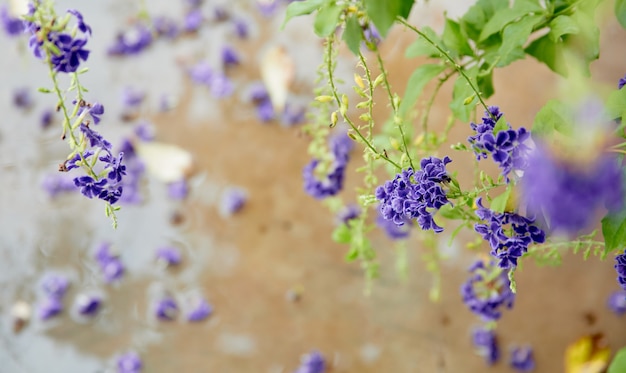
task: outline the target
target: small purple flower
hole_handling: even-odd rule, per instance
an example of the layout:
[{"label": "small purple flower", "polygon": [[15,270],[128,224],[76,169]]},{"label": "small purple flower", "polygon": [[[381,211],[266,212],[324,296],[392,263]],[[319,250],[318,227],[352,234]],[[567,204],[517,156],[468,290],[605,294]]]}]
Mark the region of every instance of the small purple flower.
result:
[{"label": "small purple flower", "polygon": [[123,193],[123,188],[121,185],[117,186],[108,185],[105,189],[102,190],[98,196],[98,198],[103,200],[107,202],[112,205],[116,203],[121,197]]},{"label": "small purple flower", "polygon": [[132,29],[125,32],[118,32],[115,43],[108,50],[108,54],[117,56],[138,54],[152,44],[152,34],[148,28],[142,24],[138,23]]},{"label": "small purple flower", "polygon": [[535,363],[533,355],[533,349],[529,346],[524,347],[516,347],[512,349],[510,363],[511,367],[519,371],[524,372],[529,372],[535,369]]},{"label": "small purple flower", "polygon": [[240,59],[238,54],[233,47],[228,45],[224,45],[221,50],[221,52],[222,62],[225,67],[230,66],[232,66],[240,64]]},{"label": "small purple flower", "polygon": [[85,23],[82,14],[76,10],[71,9],[73,10],[68,10],[67,12],[75,16],[77,20],[78,28],[81,32],[86,33],[90,35],[92,34],[92,30],[90,26]]},{"label": "small purple flower", "polygon": [[237,18],[233,20],[233,24],[235,33],[240,39],[244,39],[248,38],[249,34],[249,27],[246,21],[240,18]]},{"label": "small purple flower", "polygon": [[618,84],[618,89],[621,89],[625,84],[626,86],[626,74],[625,76],[619,79]]},{"label": "small purple flower", "polygon": [[145,98],[145,93],[142,91],[129,86],[126,86],[122,91],[121,97],[121,101],[124,106],[128,108],[135,108],[141,105]]},{"label": "small purple flower", "polygon": [[248,198],[247,194],[244,190],[237,188],[228,188],[222,193],[222,197],[220,203],[220,210],[223,215],[229,216],[234,214],[238,212],[243,208],[246,203]]},{"label": "small purple flower", "polygon": [[189,192],[188,187],[187,181],[185,179],[181,179],[181,180],[174,182],[168,184],[168,194],[171,199],[176,200],[182,200],[186,198]]},{"label": "small purple flower", "polygon": [[294,373],[324,373],[326,370],[326,363],[324,357],[317,351],[312,351],[312,352],[302,357],[300,365]]},{"label": "small purple flower", "polygon": [[306,110],[304,107],[300,107],[288,104],[285,108],[282,117],[282,123],[287,126],[293,126],[304,122],[305,118]]},{"label": "small purple flower", "polygon": [[276,0],[256,0],[257,7],[261,14],[266,17],[272,17],[276,12],[278,8],[278,1]]},{"label": "small purple flower", "polygon": [[185,32],[194,32],[198,31],[204,21],[204,17],[200,9],[194,9],[187,13],[184,18],[183,23],[183,28]]},{"label": "small purple flower", "polygon": [[76,187],[80,188],[81,193],[88,198],[99,197],[104,190],[104,186],[106,185],[107,181],[106,179],[102,179],[98,181],[89,176],[82,176],[74,178],[74,183]]},{"label": "small purple flower", "polygon": [[42,281],[41,286],[44,292],[48,297],[53,298],[61,299],[65,294],[69,286],[69,280],[64,276],[56,274],[48,274]]},{"label": "small purple flower", "polygon": [[493,365],[498,361],[500,356],[500,352],[496,335],[494,330],[489,329],[485,328],[478,328],[473,331],[472,336],[473,343],[476,348],[479,355],[483,357],[488,365]]},{"label": "small purple flower", "polygon": [[618,277],[618,282],[624,291],[626,291],[626,250],[621,254],[616,256],[616,263],[614,267],[615,267]]},{"label": "small purple flower", "polygon": [[309,164],[304,167],[303,171],[304,189],[307,194],[317,199],[321,199],[338,194],[342,190],[345,170],[345,165],[336,161],[332,164],[325,178],[320,180],[316,175],[316,169],[320,161],[314,158]]},{"label": "small purple flower", "polygon": [[611,211],[618,211],[623,205],[623,194],[624,188],[622,176],[621,162],[615,156],[607,154],[600,156],[584,165],[576,164],[568,160],[557,159],[548,150],[545,144],[537,142],[537,146],[528,158],[528,163],[521,181],[522,197],[527,206],[528,210],[540,217],[545,217],[549,231],[570,234],[577,234],[589,227],[595,222],[596,212],[603,208],[607,208]]},{"label": "small purple flower", "polygon": [[79,315],[88,317],[92,317],[96,316],[100,309],[102,305],[102,298],[97,295],[79,294],[76,298],[74,306]]},{"label": "small purple flower", "polygon": [[78,68],[81,60],[85,62],[88,58],[90,52],[83,48],[88,41],[85,39],[73,38],[68,34],[58,34],[57,46],[60,51],[60,54],[53,54],[50,61],[54,66],[55,71],[68,73],[75,72]]},{"label": "small purple flower", "polygon": [[142,360],[136,352],[131,351],[121,355],[117,359],[117,373],[140,373],[143,367]]},{"label": "small purple flower", "polygon": [[274,109],[270,99],[267,99],[260,102],[256,105],[256,110],[257,116],[261,122],[266,123],[274,119],[275,115]]},{"label": "small purple flower", "polygon": [[626,314],[626,290],[619,290],[621,291],[616,291],[611,294],[608,299],[607,305],[616,315],[621,316]]},{"label": "small purple flower", "polygon": [[17,108],[24,109],[29,109],[33,106],[34,102],[31,93],[30,89],[26,87],[22,87],[15,90],[13,94],[13,103]]},{"label": "small purple flower", "polygon": [[122,278],[124,273],[124,267],[121,261],[117,258],[113,258],[105,263],[101,263],[101,268],[104,279],[106,283],[111,283],[116,281]]},{"label": "small purple flower", "polygon": [[225,74],[221,73],[215,73],[212,77],[210,83],[210,87],[212,95],[217,98],[224,98],[230,96],[234,91],[234,84]]},{"label": "small purple flower", "polygon": [[20,18],[14,17],[9,14],[7,7],[4,4],[0,9],[0,22],[7,35],[12,36],[18,36],[24,32],[25,28],[24,23]]},{"label": "small purple flower", "polygon": [[68,192],[76,191],[76,185],[74,184],[73,177],[67,174],[63,173],[57,173],[53,174],[49,174],[45,176],[42,183],[42,187],[46,192],[50,198],[54,198],[60,194]]},{"label": "small purple flower", "polygon": [[41,113],[40,120],[40,124],[43,129],[47,128],[51,126],[54,120],[54,111],[51,109],[43,109],[45,110]]},{"label": "small purple flower", "polygon": [[210,85],[214,75],[214,70],[207,61],[200,61],[189,70],[190,79],[197,84],[203,84],[208,86]]},{"label": "small purple flower", "polygon": [[155,302],[155,314],[157,318],[162,321],[170,321],[174,320],[177,316],[179,310],[175,300],[168,296],[167,296]]},{"label": "small purple flower", "polygon": [[179,28],[175,21],[169,17],[163,16],[159,16],[154,18],[153,22],[153,26],[156,32],[160,37],[164,37],[169,39],[173,39],[177,37],[179,33]]},{"label": "small purple flower", "polygon": [[414,225],[413,220],[407,219],[403,225],[397,225],[394,221],[385,219],[382,215],[379,211],[376,221],[377,226],[382,229],[385,233],[390,239],[395,240],[403,239],[409,237],[411,229]]},{"label": "small purple flower", "polygon": [[198,298],[195,302],[194,306],[187,315],[187,320],[190,322],[197,322],[202,321],[209,317],[213,312],[213,308],[206,300],[202,298]]},{"label": "small purple flower", "polygon": [[378,46],[382,39],[381,35],[380,34],[372,22],[369,22],[366,26],[364,30],[364,33],[365,45],[367,49],[373,49],[374,51],[374,48],[370,48],[371,45],[376,46]]},{"label": "small purple flower", "polygon": [[63,306],[60,298],[56,297],[46,297],[43,301],[38,307],[38,315],[41,320],[47,320],[61,313],[63,309]]},{"label": "small purple flower", "polygon": [[91,147],[99,147],[106,150],[111,150],[111,143],[104,139],[100,134],[84,124],[82,124],[78,127],[81,131],[89,141]]},{"label": "small purple flower", "polygon": [[470,310],[487,321],[491,321],[498,320],[501,316],[501,308],[505,307],[510,309],[514,305],[515,295],[510,288],[510,282],[506,272],[496,265],[494,261],[486,262],[479,260],[469,268],[471,275],[467,282],[462,285],[461,292],[463,301]]},{"label": "small purple flower", "polygon": [[168,246],[166,247],[162,247],[156,250],[156,254],[157,260],[165,263],[169,266],[174,266],[180,264],[181,260],[181,254],[179,249],[175,247]]},{"label": "small purple flower", "polygon": [[351,204],[344,207],[337,215],[337,219],[340,224],[348,224],[349,221],[356,218],[360,216],[361,212],[361,207],[355,204]]},{"label": "small purple flower", "polygon": [[152,124],[146,121],[143,121],[135,126],[134,131],[135,135],[140,139],[147,142],[154,140],[155,136],[155,132],[154,128]]}]

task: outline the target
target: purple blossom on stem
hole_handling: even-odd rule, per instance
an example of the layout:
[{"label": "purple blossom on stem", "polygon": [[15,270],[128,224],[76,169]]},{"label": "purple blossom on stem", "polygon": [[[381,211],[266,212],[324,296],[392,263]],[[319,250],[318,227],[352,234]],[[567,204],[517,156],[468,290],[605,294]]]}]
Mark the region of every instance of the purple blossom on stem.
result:
[{"label": "purple blossom on stem", "polygon": [[222,194],[220,205],[220,212],[224,215],[229,216],[234,214],[241,210],[244,206],[247,201],[248,197],[246,192],[239,188],[227,188]]},{"label": "purple blossom on stem", "polygon": [[9,36],[18,36],[24,32],[25,28],[24,21],[19,18],[10,15],[6,6],[7,5],[3,5],[0,9],[0,22],[5,32]]},{"label": "purple blossom on stem", "polygon": [[198,298],[195,302],[193,307],[187,315],[187,320],[190,322],[197,322],[202,321],[209,317],[213,312],[213,308],[206,300],[202,298]]},{"label": "purple blossom on stem", "polygon": [[618,276],[617,280],[620,285],[625,292],[626,290],[626,250],[621,254],[616,256],[616,261],[615,268]]},{"label": "purple blossom on stem", "polygon": [[621,316],[626,314],[626,290],[619,290],[621,291],[616,291],[611,294],[608,299],[607,305],[616,315]]},{"label": "purple blossom on stem", "polygon": [[162,247],[156,250],[156,254],[157,260],[165,263],[169,266],[174,266],[180,264],[181,260],[181,254],[179,249],[175,247],[168,246],[166,247]]},{"label": "purple blossom on stem", "polygon": [[306,193],[317,199],[321,199],[335,195],[341,191],[343,187],[344,176],[346,167],[350,157],[350,152],[354,145],[352,141],[344,132],[329,139],[329,147],[334,159],[330,165],[327,174],[320,180],[316,175],[316,169],[320,161],[314,158],[303,170],[304,188]]},{"label": "purple blossom on stem", "polygon": [[501,316],[501,308],[505,307],[509,309],[513,307],[515,295],[510,288],[510,282],[507,276],[507,272],[496,266],[494,260],[487,263],[481,260],[477,260],[469,269],[471,276],[461,287],[461,292],[463,301],[470,310],[487,321],[491,321],[498,320]]},{"label": "purple blossom on stem", "polygon": [[525,347],[516,347],[512,349],[510,363],[511,367],[519,371],[524,372],[529,372],[535,369],[535,363],[532,349],[529,345]]},{"label": "purple blossom on stem", "polygon": [[74,9],[69,9],[71,10],[66,11],[76,17],[77,21],[77,25],[79,30],[84,33],[88,33],[91,37],[92,31],[91,27],[84,22],[84,19],[81,13]]},{"label": "purple blossom on stem", "polygon": [[74,184],[73,177],[63,173],[56,173],[54,174],[49,174],[44,177],[42,184],[42,188],[45,190],[49,197],[54,198],[62,193],[76,191],[76,185]]},{"label": "purple blossom on stem", "polygon": [[72,38],[72,36],[68,34],[58,34],[56,41],[56,46],[59,50],[59,54],[52,54],[50,61],[54,66],[54,70],[58,72],[64,72],[69,73],[74,72],[78,69],[81,60],[85,62],[88,58],[90,52],[83,48],[87,42],[87,39]]},{"label": "purple blossom on stem", "polygon": [[302,357],[300,366],[293,373],[324,373],[326,370],[326,363],[324,357],[317,351],[312,351],[311,353],[307,354]]},{"label": "purple blossom on stem", "polygon": [[140,356],[135,352],[131,351],[121,355],[117,359],[117,373],[140,373],[142,369],[143,365]]},{"label": "purple blossom on stem", "polygon": [[38,307],[38,315],[41,320],[47,320],[61,313],[63,309],[63,305],[60,298],[56,297],[46,297],[43,301]]},{"label": "purple blossom on stem", "polygon": [[611,211],[618,211],[623,205],[623,194],[624,188],[622,176],[621,164],[615,156],[608,154],[601,155],[586,165],[575,164],[570,161],[557,159],[549,152],[544,144],[538,142],[536,147],[528,158],[528,163],[521,181],[522,197],[529,210],[538,216],[545,218],[549,231],[570,234],[577,234],[594,224],[595,212],[605,207]]},{"label": "purple blossom on stem", "polygon": [[88,317],[92,317],[96,316],[100,309],[102,304],[102,298],[97,295],[79,294],[76,298],[74,306],[79,315]]},{"label": "purple blossom on stem", "polygon": [[476,328],[472,333],[472,339],[473,343],[476,348],[479,355],[483,357],[488,365],[493,365],[499,360],[500,356],[500,351],[495,331],[487,328]]},{"label": "purple blossom on stem", "polygon": [[155,302],[155,314],[157,318],[162,321],[170,321],[174,320],[177,316],[179,310],[175,300],[168,296],[167,296]]},{"label": "purple blossom on stem", "polygon": [[74,178],[74,183],[76,187],[80,188],[81,193],[88,198],[99,197],[104,190],[104,186],[106,185],[107,181],[106,179],[102,179],[97,181],[90,176],[82,176]]},{"label": "purple blossom on stem", "polygon": [[392,180],[377,188],[375,192],[376,198],[381,202],[380,211],[384,219],[391,221],[397,225],[404,225],[406,221],[416,219],[421,229],[426,230],[432,229],[436,233],[442,232],[443,228],[437,225],[433,219],[433,214],[444,205],[450,203],[447,198],[442,185],[451,180],[446,171],[446,165],[452,161],[447,156],[442,159],[431,157],[422,159],[420,164],[421,169],[416,172],[411,168],[402,171]]},{"label": "purple blossom on stem", "polygon": [[81,131],[89,142],[91,147],[98,147],[102,149],[110,151],[111,149],[111,143],[104,139],[100,134],[84,124],[81,124],[79,127]]},{"label": "purple blossom on stem", "polygon": [[68,171],[80,167],[80,164],[84,158],[86,162],[92,155],[93,157],[94,152],[90,150],[88,150],[84,152],[83,151],[82,158],[81,160],[81,154],[79,153],[74,154],[72,157],[65,162],[65,165]]}]

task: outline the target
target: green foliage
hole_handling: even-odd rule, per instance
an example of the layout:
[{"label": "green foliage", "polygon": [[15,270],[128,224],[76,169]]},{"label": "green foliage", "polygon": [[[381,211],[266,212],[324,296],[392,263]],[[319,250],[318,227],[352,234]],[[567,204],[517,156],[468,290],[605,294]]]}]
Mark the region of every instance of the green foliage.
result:
[{"label": "green foliage", "polygon": [[[453,96],[450,104],[450,108],[455,117],[464,122],[469,122],[470,114],[474,109],[474,105],[470,105],[474,100],[467,102],[466,99],[475,93],[470,84],[464,78],[458,78],[455,83],[453,89]],[[475,67],[466,72],[466,73],[472,83],[476,86],[476,77],[478,69]]]},{"label": "green foliage", "polygon": [[626,372],[626,347],[622,347],[617,353],[609,366],[607,373],[621,373]]},{"label": "green foliage", "polygon": [[605,241],[605,245],[604,256],[616,250],[623,249],[626,245],[626,210],[616,213],[608,213],[602,220],[602,231]]},{"label": "green foliage", "polygon": [[358,55],[360,51],[360,46],[363,39],[363,32],[358,19],[357,15],[350,15],[346,20],[346,26],[344,30],[342,38],[350,50],[353,54]]},{"label": "green foliage", "polygon": [[612,92],[609,96],[606,103],[606,109],[608,113],[612,119],[616,119],[621,118],[622,120],[626,113],[626,89],[620,89]]},{"label": "green foliage", "polygon": [[571,111],[567,105],[557,100],[550,100],[542,107],[535,117],[532,129],[533,134],[540,137],[548,137],[555,132],[566,133],[574,119]]},{"label": "green foliage", "polygon": [[442,65],[430,64],[425,64],[420,66],[413,72],[408,81],[406,91],[405,89],[404,98],[400,104],[399,113],[401,115],[405,115],[411,107],[413,107],[417,101],[427,83],[444,71],[446,67]]},{"label": "green foliage", "polygon": [[[420,56],[432,57],[435,58],[441,55],[437,48],[432,45],[422,38],[418,38],[415,42],[410,45],[405,51],[405,56],[408,58],[412,58]],[[431,27],[425,26],[421,30],[429,39],[433,41],[438,45],[442,46],[444,41],[441,41],[436,33]]]},{"label": "green foliage", "polygon": [[491,201],[490,209],[494,211],[495,212],[501,213],[505,212],[507,205],[511,196],[512,187],[509,185],[505,191],[503,193],[496,197]]},{"label": "green foliage", "polygon": [[288,21],[294,17],[304,15],[310,14],[316,10],[317,10],[324,4],[329,2],[329,0],[307,0],[305,1],[298,1],[290,3],[286,10],[286,15],[281,27],[281,29],[284,28]]},{"label": "green foliage", "polygon": [[320,37],[326,37],[330,35],[337,27],[339,21],[339,17],[343,11],[343,7],[334,2],[330,2],[323,5],[319,10],[315,18],[314,23],[314,30],[316,34]]},{"label": "green foliage", "polygon": [[616,0],[614,8],[617,19],[622,26],[622,27],[626,28],[626,0]]},{"label": "green foliage", "polygon": [[395,21],[397,17],[407,18],[415,1],[413,0],[387,0],[383,1],[377,0],[363,0],[363,1],[367,14],[383,37],[387,36],[389,30]]}]

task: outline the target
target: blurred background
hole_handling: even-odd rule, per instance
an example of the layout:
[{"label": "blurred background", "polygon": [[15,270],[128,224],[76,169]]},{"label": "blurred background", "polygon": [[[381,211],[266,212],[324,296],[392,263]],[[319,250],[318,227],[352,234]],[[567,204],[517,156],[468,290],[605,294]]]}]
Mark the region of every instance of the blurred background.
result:
[{"label": "blurred background", "polygon": [[[301,355],[317,350],[326,358],[331,372],[511,372],[505,357],[510,345],[533,345],[538,372],[562,372],[565,348],[582,336],[601,333],[605,344],[616,350],[626,344],[626,317],[613,314],[606,306],[608,295],[617,289],[612,261],[566,254],[560,267],[539,266],[528,260],[516,274],[518,291],[515,308],[505,314],[497,327],[504,358],[491,368],[474,351],[469,333],[479,322],[462,303],[459,289],[475,256],[464,247],[474,236],[464,233],[450,243],[444,233],[438,245],[444,256],[440,300],[434,303],[428,299],[433,280],[424,265],[425,250],[414,236],[407,242],[406,277],[398,274],[393,244],[379,232],[372,236],[381,264],[381,278],[375,281],[369,295],[365,295],[365,277],[358,263],[345,262],[347,248],[333,242],[330,234],[337,223],[326,207],[303,192],[301,170],[311,160],[307,153],[309,138],[300,130],[322,58],[322,42],[313,35],[310,17],[294,19],[280,32],[286,2],[244,0],[191,2],[146,0],[58,1],[57,12],[78,8],[94,32],[86,47],[91,51],[81,83],[90,90],[85,97],[106,107],[98,129],[118,150],[125,141],[154,143],[193,160],[190,170],[160,155],[140,162],[185,171],[185,182],[179,185],[147,168],[133,186],[133,198],[123,202],[116,231],[104,214],[102,201],[88,200],[69,187],[56,170],[70,151],[60,138],[61,116],[54,112],[54,95],[36,92],[39,87],[51,88],[46,66],[31,56],[25,35],[17,38],[1,35],[0,82],[0,306],[0,372],[114,372],[118,355],[134,350],[142,358],[145,372],[291,372],[297,369]],[[538,109],[558,92],[561,81],[536,61],[524,60],[495,73],[496,94],[488,103],[500,106],[513,126],[530,126]],[[613,87],[626,71],[626,32],[609,16],[603,24],[600,60],[591,65],[595,82]],[[256,95],[262,83],[261,70],[273,50],[289,61],[294,71],[287,99],[287,114],[272,113]],[[381,44],[394,90],[403,93],[409,74],[424,61],[404,58],[404,49],[415,37],[397,27]],[[121,32],[134,43],[143,37],[137,22],[148,15],[152,21],[163,15],[188,31],[157,37],[141,51],[114,56],[110,52]],[[45,301],[41,282],[50,274],[64,275],[71,282],[60,314],[43,321],[38,312]],[[460,16],[472,3],[458,0],[416,4],[411,21],[441,30],[444,10]],[[109,243],[123,265],[124,275],[108,283],[94,255],[101,243]],[[186,304],[201,297],[207,300],[214,312],[202,322],[186,322]],[[342,197],[347,204],[354,201],[354,187],[360,183],[358,149],[354,152]],[[452,87],[444,86],[431,117],[431,129],[444,126]],[[167,295],[176,300],[181,312],[169,322],[156,319],[154,304]],[[83,295],[102,297],[102,306],[96,316],[87,319],[75,313]],[[471,180],[473,163],[466,154],[449,150],[461,180]],[[156,253],[163,247],[175,247],[182,253],[179,265],[165,266]],[[337,69],[340,76],[351,83],[355,61],[345,52]],[[15,325],[15,305],[22,302],[33,314],[25,325]],[[457,123],[449,142],[464,141],[469,133],[469,124]],[[207,70],[222,77],[220,83],[206,83]],[[375,114],[379,121],[386,119],[386,109],[382,103]],[[239,192],[244,207],[231,206]],[[42,124],[42,115],[52,110],[50,121]],[[224,49],[230,49],[237,58],[225,58]]]}]

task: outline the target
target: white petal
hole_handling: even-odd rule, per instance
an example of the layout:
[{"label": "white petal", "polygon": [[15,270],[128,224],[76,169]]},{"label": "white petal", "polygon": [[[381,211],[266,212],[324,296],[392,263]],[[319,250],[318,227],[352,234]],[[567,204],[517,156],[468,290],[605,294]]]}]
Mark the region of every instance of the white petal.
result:
[{"label": "white petal", "polygon": [[261,75],[270,97],[273,106],[277,113],[282,113],[284,109],[287,98],[289,92],[289,88],[294,79],[295,73],[295,65],[292,59],[284,48],[280,46],[270,48],[264,55],[261,64]]},{"label": "white petal", "polygon": [[167,183],[179,181],[187,176],[191,173],[193,165],[193,159],[191,153],[177,146],[155,142],[137,142],[135,145],[139,157],[145,162],[148,172],[161,181]]}]

